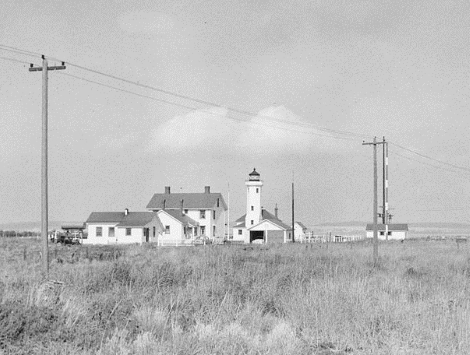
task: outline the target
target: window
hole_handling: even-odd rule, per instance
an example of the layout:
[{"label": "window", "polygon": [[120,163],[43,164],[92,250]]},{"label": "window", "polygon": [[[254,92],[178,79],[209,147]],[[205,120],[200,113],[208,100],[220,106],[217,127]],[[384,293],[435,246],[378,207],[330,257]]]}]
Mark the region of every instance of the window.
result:
[{"label": "window", "polygon": [[214,209],[212,214],[214,215],[212,217],[214,221],[216,218],[216,212]]},{"label": "window", "polygon": [[205,235],[205,226],[201,226],[200,229],[201,227],[201,235]]},{"label": "window", "polygon": [[96,235],[97,237],[101,237],[102,235],[102,227],[96,227]]},{"label": "window", "polygon": [[113,227],[109,227],[108,230],[108,237],[114,237],[115,235],[115,228]]},{"label": "window", "polygon": [[383,236],[384,236],[385,232],[384,231],[380,231],[380,235]]},{"label": "window", "polygon": [[213,226],[213,235],[211,236],[215,237],[216,233],[216,226]]},{"label": "window", "polygon": [[170,234],[170,227],[171,226],[167,225],[165,227],[165,234]]},{"label": "window", "polygon": [[259,188],[256,188],[256,193],[259,193]]},{"label": "window", "polygon": [[197,227],[194,227],[194,236],[197,236]]},{"label": "window", "polygon": [[240,228],[238,231],[238,235],[242,235],[242,231]]},{"label": "window", "polygon": [[200,210],[200,219],[205,219],[205,210]]},{"label": "window", "polygon": [[156,228],[154,225],[153,230],[153,237],[157,236],[156,235]]},{"label": "window", "polygon": [[392,232],[390,231],[388,231],[388,236],[391,236],[392,234]]},{"label": "window", "polygon": [[126,236],[131,236],[131,228],[126,228]]},{"label": "window", "polygon": [[184,214],[188,214],[188,209],[184,209]]},{"label": "window", "polygon": [[254,211],[254,206],[251,206],[251,211]]},{"label": "window", "polygon": [[220,207],[220,200],[218,197],[217,202],[217,207]]},{"label": "window", "polygon": [[251,220],[251,225],[255,224],[254,223],[254,220]]}]

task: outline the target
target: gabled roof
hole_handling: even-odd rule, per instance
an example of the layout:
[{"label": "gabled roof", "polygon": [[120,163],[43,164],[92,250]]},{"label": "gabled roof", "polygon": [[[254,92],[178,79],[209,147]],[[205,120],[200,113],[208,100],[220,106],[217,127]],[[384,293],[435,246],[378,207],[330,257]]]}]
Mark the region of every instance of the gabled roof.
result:
[{"label": "gabled roof", "polygon": [[[391,231],[408,231],[408,224],[388,224],[388,230]],[[386,229],[384,224],[378,224],[377,226],[379,231],[385,231],[385,229]],[[372,225],[374,224],[367,224],[366,229],[366,231],[372,231],[374,226]]]},{"label": "gabled roof", "polygon": [[136,227],[143,226],[151,222],[153,218],[158,217],[152,212],[129,212],[127,216],[124,216],[120,223],[119,222],[118,227]]},{"label": "gabled roof", "polygon": [[304,230],[308,229],[307,228],[302,222],[297,221],[294,223],[296,223]]},{"label": "gabled roof", "polygon": [[219,201],[219,206],[226,210],[228,209],[221,193],[155,193],[146,207],[149,209],[163,209],[165,206],[165,210],[172,209],[181,209],[181,202],[183,199],[183,209],[211,209],[217,207],[217,201]]},{"label": "gabled roof", "polygon": [[122,219],[124,215],[124,212],[92,212],[88,218],[85,223],[119,223]]},{"label": "gabled roof", "polygon": [[[268,220],[272,222],[282,228],[287,230],[291,230],[291,227],[282,222],[281,220],[274,215],[270,213],[266,210],[262,208],[262,214],[260,222],[261,224],[264,220]],[[245,222],[246,214],[238,218],[235,222],[235,226],[233,226],[239,228],[246,227]]]},{"label": "gabled roof", "polygon": [[183,214],[182,214],[180,210],[161,210],[157,213],[166,213],[180,222],[184,225],[196,226],[200,225],[199,224],[188,216]]},{"label": "gabled roof", "polygon": [[85,223],[116,223],[118,227],[140,227],[144,226],[150,222],[156,217],[154,213],[150,212],[129,212],[126,216],[124,212],[92,212],[88,218]]},{"label": "gabled roof", "polygon": [[245,222],[246,214],[245,214],[239,218],[235,221],[235,224],[239,223],[238,222],[242,223],[240,222]]},{"label": "gabled roof", "polygon": [[271,228],[267,228],[266,225],[262,226],[264,225],[262,224],[268,224],[277,228],[280,230],[286,231],[289,230],[284,224],[282,227],[281,223],[277,223],[268,219],[262,219],[258,224],[251,226],[248,228],[246,228],[250,231],[254,231],[267,230],[265,229],[271,230]]}]

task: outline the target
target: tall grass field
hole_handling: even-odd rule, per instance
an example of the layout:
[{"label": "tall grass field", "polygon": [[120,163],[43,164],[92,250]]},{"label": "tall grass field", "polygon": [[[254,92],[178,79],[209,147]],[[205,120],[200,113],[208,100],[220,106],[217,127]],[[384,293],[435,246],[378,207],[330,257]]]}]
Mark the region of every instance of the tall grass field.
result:
[{"label": "tall grass field", "polygon": [[0,354],[370,354],[470,354],[470,249],[463,242],[458,249],[455,241],[413,241],[381,243],[379,249],[381,259],[378,267],[372,265],[372,246],[369,242],[326,244],[301,244],[270,246],[207,246],[172,248],[158,248],[152,245],[120,247],[50,246],[50,282],[44,283],[41,273],[40,242],[34,239],[2,238],[0,246]]}]

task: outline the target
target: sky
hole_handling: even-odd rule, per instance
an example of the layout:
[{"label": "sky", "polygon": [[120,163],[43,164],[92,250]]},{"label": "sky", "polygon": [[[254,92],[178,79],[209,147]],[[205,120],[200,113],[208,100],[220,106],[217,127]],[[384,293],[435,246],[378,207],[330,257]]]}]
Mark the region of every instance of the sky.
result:
[{"label": "sky", "polygon": [[[470,124],[467,117],[470,110],[470,49],[468,45],[470,9],[468,1],[417,0],[257,1],[103,1],[3,0],[0,4],[0,212],[0,223],[41,220],[41,72],[28,72],[29,63],[41,65],[40,53],[49,58],[49,66],[66,62],[67,70],[49,72],[49,220],[84,221],[92,211],[144,210],[152,195],[170,185],[173,192],[203,192],[206,185],[230,199],[232,221],[244,214],[246,201],[245,180],[255,167],[264,182],[262,205],[271,212],[278,203],[280,217],[289,222],[291,214],[291,182],[295,184],[296,218],[308,226],[331,222],[372,220],[373,192],[373,148],[361,144],[385,136],[389,143],[389,201],[394,222],[470,222]],[[381,194],[382,149],[379,145],[379,198]],[[98,74],[104,73],[127,81]]]}]

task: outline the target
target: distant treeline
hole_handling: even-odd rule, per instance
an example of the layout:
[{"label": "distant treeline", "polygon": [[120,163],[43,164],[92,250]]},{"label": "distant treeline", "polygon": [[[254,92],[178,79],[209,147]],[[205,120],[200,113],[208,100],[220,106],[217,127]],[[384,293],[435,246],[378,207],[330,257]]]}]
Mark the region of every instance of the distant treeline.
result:
[{"label": "distant treeline", "polygon": [[0,230],[0,236],[3,237],[34,237],[39,236],[42,234],[40,232],[26,231],[3,230],[2,230]]}]

